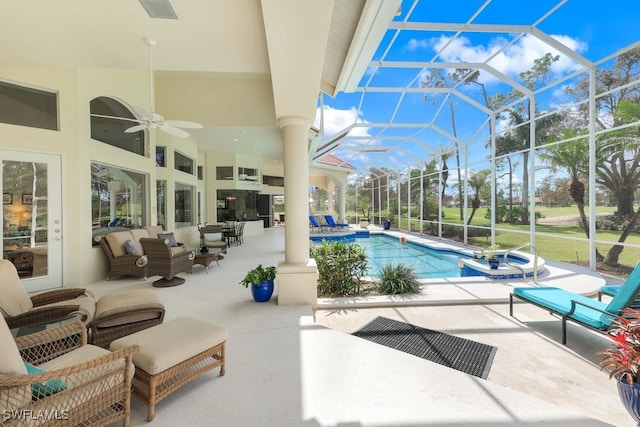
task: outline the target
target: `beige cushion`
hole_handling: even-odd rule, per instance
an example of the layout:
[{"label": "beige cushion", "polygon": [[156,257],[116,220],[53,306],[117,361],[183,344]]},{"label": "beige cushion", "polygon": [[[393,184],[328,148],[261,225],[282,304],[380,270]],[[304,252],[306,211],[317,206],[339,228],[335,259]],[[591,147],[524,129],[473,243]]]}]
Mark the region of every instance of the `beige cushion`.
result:
[{"label": "beige cushion", "polygon": [[[0,316],[0,373],[8,375],[26,375],[27,371],[19,352],[13,336],[3,316]],[[0,402],[3,403],[1,410],[13,410],[23,407],[31,401],[31,393],[30,386],[24,386],[23,392],[19,393],[16,390],[0,389]],[[8,407],[3,407],[5,403]]]},{"label": "beige cushion", "polygon": [[85,295],[82,295],[74,299],[66,300],[40,306],[37,308],[46,307],[66,305],[80,305],[79,311],[86,313],[87,317],[86,319],[83,319],[86,324],[90,324],[93,320],[95,315],[96,307],[96,303],[94,297],[89,297]]},{"label": "beige cushion", "polygon": [[[95,325],[99,328],[128,324],[157,318],[159,313],[163,310],[164,306],[157,294],[153,289],[135,289],[112,292],[100,298],[96,305]],[[134,310],[155,309],[139,313],[132,313]],[[121,315],[105,321],[101,319],[116,315]]]},{"label": "beige cushion", "polygon": [[222,233],[204,233],[203,236],[205,242],[217,242],[222,240]]},{"label": "beige cushion", "polygon": [[149,234],[146,229],[132,229],[130,231],[133,238],[132,240],[133,240],[136,245],[138,249],[139,254],[144,254],[144,251],[141,244],[140,243],[140,238],[148,238]]},{"label": "beige cushion", "polygon": [[130,231],[122,231],[110,233],[103,237],[107,241],[112,252],[115,258],[126,254],[125,247],[125,242],[130,239],[133,240],[133,236]]},{"label": "beige cushion", "polygon": [[151,238],[158,238],[158,234],[160,233],[164,233],[162,226],[161,226],[155,225],[157,226],[147,226],[143,228],[148,232],[148,237]]},{"label": "beige cushion", "polygon": [[226,328],[208,323],[200,320],[186,317],[181,317],[113,341],[109,347],[113,351],[135,344],[140,344],[141,351],[133,355],[133,364],[150,374],[157,374],[227,340],[228,332]]},{"label": "beige cushion", "polygon": [[170,247],[171,254],[172,256],[186,251],[186,248],[183,246],[177,246],[175,247]]},{"label": "beige cushion", "polygon": [[13,263],[7,260],[0,260],[0,276],[3,280],[0,280],[0,310],[6,315],[13,317],[29,311],[33,308],[33,304],[22,284],[19,278],[16,268]]}]

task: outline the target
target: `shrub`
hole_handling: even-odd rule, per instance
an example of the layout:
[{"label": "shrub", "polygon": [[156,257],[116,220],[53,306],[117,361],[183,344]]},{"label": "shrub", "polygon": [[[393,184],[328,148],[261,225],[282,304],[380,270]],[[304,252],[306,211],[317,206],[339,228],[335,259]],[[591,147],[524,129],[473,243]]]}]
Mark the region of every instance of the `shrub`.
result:
[{"label": "shrub", "polygon": [[366,273],[367,263],[367,256],[365,250],[357,244],[353,243],[332,242],[325,241],[311,249],[311,257],[315,259],[319,271],[318,292],[318,296],[348,296],[359,295],[361,282],[361,278]]},{"label": "shrub", "polygon": [[377,287],[378,293],[387,294],[419,293],[420,288],[420,284],[414,269],[410,266],[401,263],[397,264],[387,263],[380,271],[380,278]]}]

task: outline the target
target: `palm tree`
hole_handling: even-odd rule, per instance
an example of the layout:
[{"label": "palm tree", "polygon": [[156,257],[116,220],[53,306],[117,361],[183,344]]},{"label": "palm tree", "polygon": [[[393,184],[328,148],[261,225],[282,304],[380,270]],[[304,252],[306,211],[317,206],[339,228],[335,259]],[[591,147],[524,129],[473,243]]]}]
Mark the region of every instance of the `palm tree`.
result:
[{"label": "palm tree", "polygon": [[[550,147],[544,151],[540,152],[540,158],[549,162],[551,168],[554,172],[561,168],[567,172],[571,180],[568,190],[572,199],[576,204],[579,213],[582,226],[588,239],[590,235],[589,230],[589,226],[585,211],[585,184],[579,179],[588,174],[589,145],[587,140],[581,138],[569,141],[562,144],[555,145]],[[566,130],[563,138],[568,139],[576,136],[576,132],[572,130]],[[596,257],[599,262],[605,258],[596,250]]]},{"label": "palm tree", "polygon": [[469,178],[468,182],[468,186],[472,188],[474,192],[474,197],[472,200],[472,211],[468,219],[467,225],[470,225],[473,218],[476,212],[479,208],[481,204],[480,195],[483,190],[488,184],[488,179],[491,173],[491,169],[484,169],[475,173]]}]

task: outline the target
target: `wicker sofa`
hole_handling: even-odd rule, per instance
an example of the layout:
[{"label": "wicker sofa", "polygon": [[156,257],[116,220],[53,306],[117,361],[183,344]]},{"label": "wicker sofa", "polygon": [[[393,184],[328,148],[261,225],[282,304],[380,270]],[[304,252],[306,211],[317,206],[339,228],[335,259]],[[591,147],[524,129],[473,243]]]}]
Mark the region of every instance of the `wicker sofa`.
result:
[{"label": "wicker sofa", "polygon": [[[120,231],[110,233],[100,238],[100,244],[106,255],[109,263],[108,279],[124,276],[132,276],[145,278],[148,277],[148,260],[140,241],[141,238],[158,238],[159,234],[165,233],[161,226],[148,226],[143,228]],[[171,250],[179,252],[185,251],[184,245],[178,244],[179,245]]]},{"label": "wicker sofa", "polygon": [[140,349],[134,345],[114,352],[87,344],[87,331],[82,321],[77,321],[14,339],[5,321],[0,316],[0,411],[4,416],[2,425],[21,426],[44,425],[107,425],[122,420],[124,426],[129,426],[131,386],[131,379],[133,375],[132,354]]}]

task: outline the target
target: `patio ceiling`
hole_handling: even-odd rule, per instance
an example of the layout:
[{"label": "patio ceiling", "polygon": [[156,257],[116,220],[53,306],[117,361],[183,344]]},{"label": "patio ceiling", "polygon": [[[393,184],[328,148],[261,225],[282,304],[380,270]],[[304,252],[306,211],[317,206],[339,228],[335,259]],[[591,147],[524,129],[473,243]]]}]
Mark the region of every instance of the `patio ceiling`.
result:
[{"label": "patio ceiling", "polygon": [[[324,95],[320,100],[317,125],[320,130],[314,160],[330,153],[357,168],[360,173],[377,176],[385,173],[383,168],[405,170],[453,151],[456,144],[470,152],[482,152],[486,160],[492,119],[496,120],[496,133],[502,131],[499,113],[515,106],[528,106],[534,101],[543,113],[567,102],[562,96],[563,88],[575,84],[591,69],[612,64],[612,56],[621,50],[639,46],[638,38],[628,26],[606,25],[628,7],[638,7],[627,1],[615,1],[602,8],[601,3],[570,0],[546,0],[534,2],[515,2],[503,0],[473,0],[443,5],[423,0],[404,0],[400,11],[391,24],[359,83],[333,98]],[[532,68],[534,59],[542,57],[546,52],[559,57],[544,80],[528,81],[520,74]],[[604,51],[597,41],[600,36],[616,42],[615,48]],[[500,103],[489,103],[488,100],[510,92],[518,95]],[[565,31],[561,23],[571,19],[573,29]],[[342,120],[331,121],[338,111],[344,115]],[[601,20],[602,28],[587,26]],[[345,112],[351,112],[351,122],[344,119]],[[452,79],[452,73],[457,70],[459,74]]]}]

